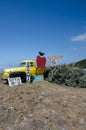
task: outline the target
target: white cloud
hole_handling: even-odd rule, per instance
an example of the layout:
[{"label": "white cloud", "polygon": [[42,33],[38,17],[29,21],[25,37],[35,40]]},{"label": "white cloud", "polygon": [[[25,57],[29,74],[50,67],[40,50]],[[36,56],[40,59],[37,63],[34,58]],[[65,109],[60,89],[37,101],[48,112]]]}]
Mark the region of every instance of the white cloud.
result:
[{"label": "white cloud", "polygon": [[70,40],[75,41],[86,41],[86,33],[76,36],[72,37],[72,39]]}]

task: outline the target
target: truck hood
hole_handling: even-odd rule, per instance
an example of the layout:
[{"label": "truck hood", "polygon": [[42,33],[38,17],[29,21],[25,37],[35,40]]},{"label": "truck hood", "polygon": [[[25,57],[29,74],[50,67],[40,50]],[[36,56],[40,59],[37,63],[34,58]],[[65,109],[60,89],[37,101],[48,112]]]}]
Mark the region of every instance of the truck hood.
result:
[{"label": "truck hood", "polygon": [[26,72],[26,67],[18,67],[14,68],[10,68],[4,69],[4,72],[8,72],[6,73],[13,72],[22,72],[20,71],[25,72]]}]

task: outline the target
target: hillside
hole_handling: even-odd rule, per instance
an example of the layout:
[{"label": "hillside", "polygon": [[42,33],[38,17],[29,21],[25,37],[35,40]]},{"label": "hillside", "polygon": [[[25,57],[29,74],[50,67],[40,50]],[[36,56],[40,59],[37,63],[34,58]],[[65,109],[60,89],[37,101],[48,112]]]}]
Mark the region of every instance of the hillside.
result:
[{"label": "hillside", "polygon": [[81,68],[86,67],[86,59],[82,60],[76,63],[76,66],[81,67]]},{"label": "hillside", "polygon": [[83,59],[83,60],[69,64],[70,66],[83,68],[86,67],[86,59]]},{"label": "hillside", "polygon": [[46,81],[41,82],[37,83],[23,83],[22,85],[14,87],[9,87],[8,85],[1,81],[0,84],[0,130],[86,130],[86,89],[84,88],[77,88],[62,86],[50,83]]}]

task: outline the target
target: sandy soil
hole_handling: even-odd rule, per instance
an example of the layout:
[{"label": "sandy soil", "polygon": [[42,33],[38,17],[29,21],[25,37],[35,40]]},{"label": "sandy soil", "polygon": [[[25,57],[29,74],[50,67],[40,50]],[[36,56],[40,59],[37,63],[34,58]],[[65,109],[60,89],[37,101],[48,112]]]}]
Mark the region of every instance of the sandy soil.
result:
[{"label": "sandy soil", "polygon": [[8,85],[1,81],[0,84],[0,130],[86,130],[86,88],[75,88],[71,87],[61,86],[54,84],[52,84],[46,81],[41,82],[37,83],[24,83],[21,85],[13,87],[9,87]]}]

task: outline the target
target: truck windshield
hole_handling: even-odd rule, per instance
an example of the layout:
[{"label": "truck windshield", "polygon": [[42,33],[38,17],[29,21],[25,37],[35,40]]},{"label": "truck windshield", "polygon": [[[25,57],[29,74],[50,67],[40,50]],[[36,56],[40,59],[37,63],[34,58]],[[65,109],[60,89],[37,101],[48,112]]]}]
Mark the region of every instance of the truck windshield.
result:
[{"label": "truck windshield", "polygon": [[21,62],[20,65],[20,67],[24,67],[26,64],[26,62]]}]

